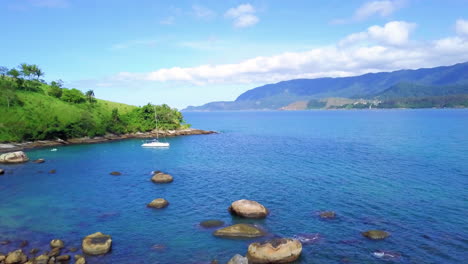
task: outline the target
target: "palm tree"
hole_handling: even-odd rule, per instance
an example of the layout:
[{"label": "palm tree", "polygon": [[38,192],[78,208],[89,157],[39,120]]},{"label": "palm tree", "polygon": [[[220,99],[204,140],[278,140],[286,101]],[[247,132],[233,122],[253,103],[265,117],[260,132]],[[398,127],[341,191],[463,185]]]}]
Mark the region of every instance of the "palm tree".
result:
[{"label": "palm tree", "polygon": [[27,78],[29,79],[32,73],[31,69],[31,65],[25,64],[27,63],[23,63],[19,65],[20,73],[25,77],[23,78]]}]

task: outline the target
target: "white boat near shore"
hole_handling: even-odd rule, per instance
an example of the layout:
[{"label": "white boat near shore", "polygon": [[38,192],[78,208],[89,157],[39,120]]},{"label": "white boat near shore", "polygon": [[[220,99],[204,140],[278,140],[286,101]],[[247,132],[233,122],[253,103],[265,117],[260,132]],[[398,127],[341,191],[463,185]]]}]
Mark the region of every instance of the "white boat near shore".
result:
[{"label": "white boat near shore", "polygon": [[154,107],[155,116],[155,120],[156,126],[155,124],[156,135],[156,139],[153,140],[142,144],[141,146],[143,147],[160,148],[166,148],[170,147],[170,143],[166,142],[160,142],[159,139],[159,135],[157,126],[158,120],[157,121],[156,107]]}]

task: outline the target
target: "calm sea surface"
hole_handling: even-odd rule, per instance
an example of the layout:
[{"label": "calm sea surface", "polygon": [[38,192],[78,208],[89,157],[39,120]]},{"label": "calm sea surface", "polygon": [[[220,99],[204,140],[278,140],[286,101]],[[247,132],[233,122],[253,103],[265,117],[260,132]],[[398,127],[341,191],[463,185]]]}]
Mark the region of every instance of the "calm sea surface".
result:
[{"label": "calm sea surface", "polygon": [[[231,240],[212,237],[212,231],[199,227],[199,221],[218,218],[228,224],[244,222],[258,224],[274,236],[291,237],[301,234],[319,234],[315,243],[305,245],[299,263],[467,263],[468,252],[468,110],[367,110],[355,111],[185,113],[186,120],[196,128],[218,130],[220,134],[170,138],[171,149],[142,149],[142,140],[130,140],[103,144],[60,147],[55,153],[47,149],[27,151],[31,159],[44,158],[47,163],[0,166],[8,172],[0,177],[0,240],[12,240],[10,245],[0,245],[0,253],[18,248],[21,240],[29,240],[26,250],[36,247],[46,251],[50,239],[61,237],[69,247],[79,247],[83,236],[99,231],[113,236],[113,250],[109,255],[88,258],[88,263],[208,263],[215,258],[225,264],[236,252],[244,255],[251,240]],[[265,220],[244,220],[233,217],[226,211],[231,202],[243,198],[257,200],[272,212]],[[384,241],[370,241],[360,236],[360,232],[371,229],[384,229],[392,234]],[[160,170],[174,175],[174,182],[166,185],[154,185],[150,180],[152,170]],[[158,197],[165,197],[170,203],[169,207],[159,210],[146,208],[146,204]],[[371,255],[377,249],[401,254],[399,258],[386,260]],[[326,221],[317,218],[317,211],[334,210],[338,219]],[[110,176],[110,171],[121,171],[122,176]],[[57,169],[57,174],[48,174],[50,169]]]}]

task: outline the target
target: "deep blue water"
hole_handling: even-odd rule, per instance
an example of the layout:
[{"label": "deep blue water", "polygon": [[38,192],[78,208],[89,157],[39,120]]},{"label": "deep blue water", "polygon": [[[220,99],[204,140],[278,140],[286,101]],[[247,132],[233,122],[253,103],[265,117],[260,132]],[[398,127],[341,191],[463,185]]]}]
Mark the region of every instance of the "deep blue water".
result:
[{"label": "deep blue water", "polygon": [[[60,147],[56,153],[46,149],[26,151],[31,159],[45,158],[47,163],[0,166],[8,171],[0,179],[0,240],[12,239],[11,245],[0,245],[0,253],[17,248],[20,240],[29,240],[29,248],[38,247],[45,250],[52,238],[63,238],[67,245],[78,247],[85,235],[99,231],[113,235],[113,252],[105,256],[88,258],[88,263],[210,263],[214,258],[225,264],[235,253],[245,254],[250,240],[230,240],[212,237],[211,231],[198,226],[199,221],[219,218],[228,224],[243,222],[258,224],[272,235],[290,237],[301,233],[320,234],[321,240],[304,247],[299,263],[389,263],[370,254],[377,249],[400,253],[401,257],[389,262],[404,263],[463,263],[468,257],[468,110],[366,110],[361,111],[253,112],[201,113],[185,113],[187,121],[197,128],[217,130],[220,134],[170,138],[171,149],[142,149],[140,139],[101,144]],[[244,220],[233,217],[226,211],[231,202],[243,198],[259,201],[272,212],[265,220]],[[149,181],[152,170],[160,170],[174,175],[174,182],[166,185],[156,185]],[[384,241],[369,241],[359,234],[369,229],[384,229],[392,234]],[[171,204],[162,210],[147,209],[145,204],[158,197],[165,197]],[[315,212],[332,209],[338,216],[336,220],[325,221],[318,218]],[[109,176],[110,171],[121,171],[123,176]],[[48,174],[50,169],[57,169],[57,174]],[[151,249],[155,245],[162,245],[163,249]]]}]

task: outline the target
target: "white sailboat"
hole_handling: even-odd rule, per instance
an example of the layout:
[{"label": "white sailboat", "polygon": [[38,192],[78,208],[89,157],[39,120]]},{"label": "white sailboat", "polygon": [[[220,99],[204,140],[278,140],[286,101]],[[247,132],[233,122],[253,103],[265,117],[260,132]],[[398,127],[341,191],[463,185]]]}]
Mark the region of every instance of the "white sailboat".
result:
[{"label": "white sailboat", "polygon": [[153,140],[142,144],[141,146],[144,147],[151,147],[162,148],[160,147],[166,148],[170,146],[171,145],[167,142],[160,142],[159,139],[157,124],[158,123],[156,111],[156,106],[154,109],[155,113],[156,131],[156,139]]}]

